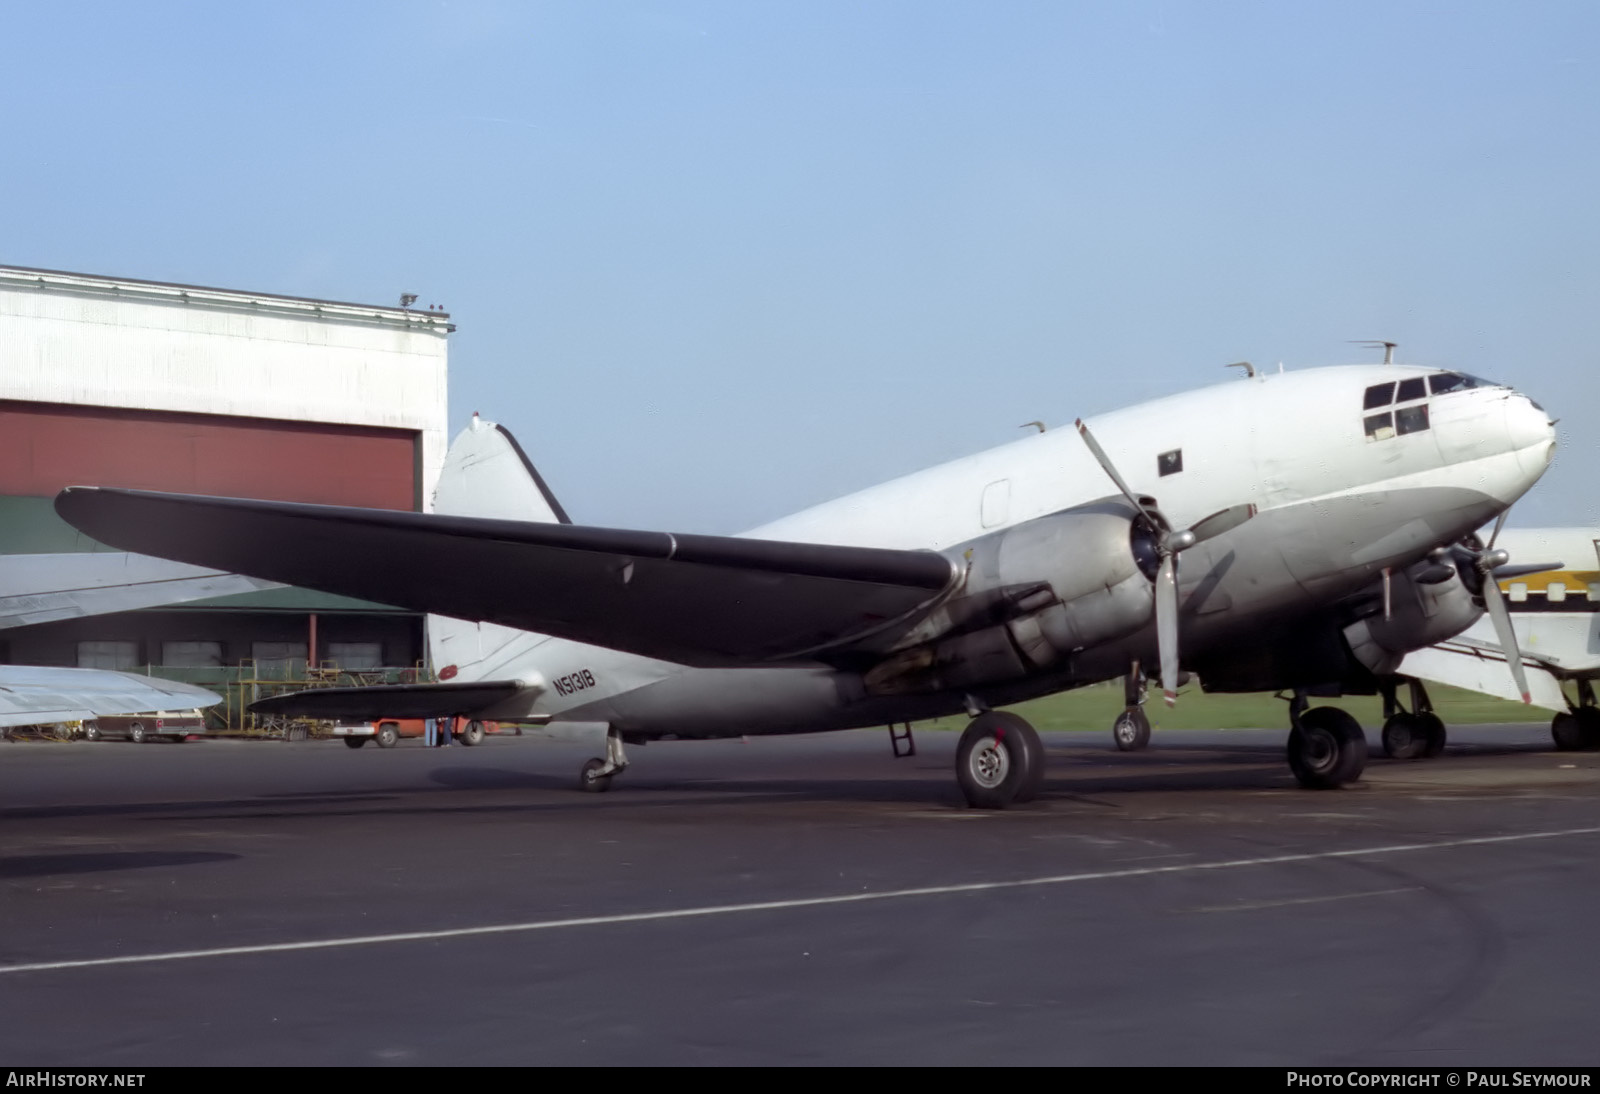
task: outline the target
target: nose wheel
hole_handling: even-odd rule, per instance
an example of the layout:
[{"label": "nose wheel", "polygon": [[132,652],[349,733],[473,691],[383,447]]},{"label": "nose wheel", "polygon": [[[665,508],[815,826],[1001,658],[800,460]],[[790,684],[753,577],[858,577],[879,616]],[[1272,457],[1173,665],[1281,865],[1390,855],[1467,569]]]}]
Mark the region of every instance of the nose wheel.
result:
[{"label": "nose wheel", "polygon": [[1037,733],[1027,721],[1009,711],[987,711],[972,719],[958,742],[956,768],[958,782],[969,805],[975,808],[1000,809],[1032,800],[1041,788],[1044,774],[1044,750]]}]

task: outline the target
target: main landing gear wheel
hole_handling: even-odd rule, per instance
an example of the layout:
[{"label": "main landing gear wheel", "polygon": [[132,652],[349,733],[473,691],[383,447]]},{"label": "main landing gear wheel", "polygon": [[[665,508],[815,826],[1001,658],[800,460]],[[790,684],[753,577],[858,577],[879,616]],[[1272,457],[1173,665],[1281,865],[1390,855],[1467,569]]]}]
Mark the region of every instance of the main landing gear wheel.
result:
[{"label": "main landing gear wheel", "polygon": [[1151,730],[1150,724],[1142,708],[1134,707],[1123,711],[1114,722],[1113,735],[1117,749],[1121,751],[1138,751],[1146,747],[1149,741]]},{"label": "main landing gear wheel", "polygon": [[1556,748],[1561,751],[1600,750],[1600,707],[1580,707],[1573,711],[1558,713],[1552,721],[1552,735]]},{"label": "main landing gear wheel", "polygon": [[1400,760],[1416,759],[1424,755],[1428,742],[1425,730],[1418,716],[1407,712],[1403,712],[1392,715],[1384,722],[1381,735],[1384,752],[1390,758]]},{"label": "main landing gear wheel", "polygon": [[1044,749],[1036,731],[1022,718],[1009,712],[989,711],[974,718],[963,733],[958,744],[956,767],[958,782],[969,805],[978,808],[999,809],[1033,800],[1042,785],[1044,773]]},{"label": "main landing gear wheel", "polygon": [[1422,754],[1424,758],[1434,758],[1441,754],[1446,744],[1447,734],[1445,725],[1440,717],[1431,711],[1427,711],[1416,716],[1420,720],[1426,743]]},{"label": "main landing gear wheel", "polygon": [[1337,707],[1316,707],[1304,712],[1289,737],[1287,751],[1288,763],[1299,784],[1309,789],[1336,789],[1360,778],[1367,758],[1367,742],[1362,728],[1351,715]]}]

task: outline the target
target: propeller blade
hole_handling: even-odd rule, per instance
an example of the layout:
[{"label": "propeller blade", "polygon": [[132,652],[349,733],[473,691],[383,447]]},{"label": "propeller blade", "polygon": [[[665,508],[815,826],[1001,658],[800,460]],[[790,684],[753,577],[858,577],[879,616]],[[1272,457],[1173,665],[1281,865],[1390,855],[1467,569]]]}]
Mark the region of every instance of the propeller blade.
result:
[{"label": "propeller blade", "polygon": [[1501,512],[1497,518],[1487,546],[1485,550],[1492,550],[1503,527],[1509,514],[1509,508]]},{"label": "propeller blade", "polygon": [[1505,656],[1524,704],[1531,704],[1531,696],[1523,666],[1519,646],[1501,590],[1491,575],[1486,575],[1483,586],[1483,596],[1495,630],[1497,640]]},{"label": "propeller blade", "polygon": [[1558,571],[1563,570],[1564,562],[1548,562],[1497,566],[1492,571],[1492,577],[1497,580],[1509,580],[1513,578],[1538,573]]},{"label": "propeller blade", "polygon": [[1168,553],[1162,558],[1155,583],[1157,633],[1164,698],[1169,707],[1175,705],[1179,670],[1178,629],[1178,606],[1176,572],[1176,555]]},{"label": "propeller blade", "polygon": [[1229,531],[1255,516],[1258,510],[1254,504],[1242,504],[1229,507],[1206,517],[1197,522],[1189,529],[1194,535],[1196,544]]},{"label": "propeller blade", "polygon": [[1109,457],[1095,439],[1087,426],[1081,418],[1074,422],[1080,435],[1099,464],[1116,486],[1143,516],[1152,533],[1161,534],[1161,524],[1131,490],[1113,465]]}]

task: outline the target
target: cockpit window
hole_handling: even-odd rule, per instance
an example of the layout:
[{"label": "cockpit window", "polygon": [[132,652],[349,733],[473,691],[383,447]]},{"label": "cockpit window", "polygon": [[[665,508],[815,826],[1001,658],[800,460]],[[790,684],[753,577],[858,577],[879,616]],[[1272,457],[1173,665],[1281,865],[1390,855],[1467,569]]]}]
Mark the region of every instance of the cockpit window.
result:
[{"label": "cockpit window", "polygon": [[1363,409],[1370,410],[1388,406],[1393,400],[1394,382],[1372,385],[1366,389]]},{"label": "cockpit window", "polygon": [[1395,413],[1397,433],[1403,435],[1423,431],[1429,429],[1428,408],[1426,404],[1402,408]]},{"label": "cockpit window", "polygon": [[1424,377],[1414,377],[1400,382],[1396,401],[1403,402],[1416,399],[1424,398],[1427,394]]},{"label": "cockpit window", "polygon": [[1447,372],[1432,375],[1428,378],[1430,390],[1433,395],[1480,386],[1480,382],[1475,378],[1460,374]]},{"label": "cockpit window", "polygon": [[1389,439],[1395,435],[1394,422],[1394,417],[1392,413],[1386,412],[1380,414],[1368,416],[1364,420],[1365,433],[1369,441],[1376,441]]}]

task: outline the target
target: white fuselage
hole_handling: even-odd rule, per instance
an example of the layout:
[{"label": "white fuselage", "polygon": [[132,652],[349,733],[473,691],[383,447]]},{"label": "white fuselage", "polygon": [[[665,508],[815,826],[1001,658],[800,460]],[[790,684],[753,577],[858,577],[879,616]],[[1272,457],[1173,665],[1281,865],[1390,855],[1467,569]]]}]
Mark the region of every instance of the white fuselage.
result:
[{"label": "white fuselage", "polygon": [[[1548,416],[1525,397],[1501,386],[1477,386],[1372,408],[1368,391],[1438,373],[1414,366],[1372,365],[1259,375],[1101,415],[1087,423],[1135,494],[1151,496],[1175,528],[1244,502],[1259,507],[1259,517],[1185,554],[1178,578],[1185,602],[1186,653],[1256,620],[1317,608],[1370,583],[1383,568],[1406,565],[1478,528],[1517,499],[1536,481],[1551,459],[1555,436]],[[698,669],[496,626],[452,623],[429,632],[435,664],[456,666],[457,679],[521,679],[530,687],[492,715],[618,724],[638,732],[760,733],[873,724],[950,710],[960,696],[924,696],[898,705],[863,702],[849,675],[820,664],[744,669]],[[1020,524],[1106,497],[1116,491],[1074,429],[1052,430],[867,489],[751,530],[749,537],[800,542],[945,551]],[[1072,680],[1040,679],[1040,692],[1115,675],[1153,639],[1144,633],[1110,650]]]}]

